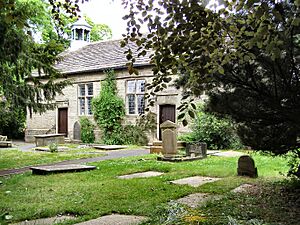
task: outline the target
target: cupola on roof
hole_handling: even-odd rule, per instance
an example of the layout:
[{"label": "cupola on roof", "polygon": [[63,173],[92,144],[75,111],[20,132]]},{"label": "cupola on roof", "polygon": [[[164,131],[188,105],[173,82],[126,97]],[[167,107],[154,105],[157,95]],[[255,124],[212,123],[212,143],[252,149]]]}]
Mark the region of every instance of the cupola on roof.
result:
[{"label": "cupola on roof", "polygon": [[73,24],[72,24],[71,28],[75,28],[76,26],[76,28],[80,27],[83,28],[90,29],[92,28],[91,24],[90,26],[82,16],[81,18],[80,18]]}]

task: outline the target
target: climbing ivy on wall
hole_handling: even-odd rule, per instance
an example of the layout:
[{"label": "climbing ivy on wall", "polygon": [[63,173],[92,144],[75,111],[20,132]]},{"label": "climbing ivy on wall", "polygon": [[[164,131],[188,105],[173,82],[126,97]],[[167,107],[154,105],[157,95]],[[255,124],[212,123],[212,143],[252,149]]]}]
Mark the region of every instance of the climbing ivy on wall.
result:
[{"label": "climbing ivy on wall", "polygon": [[102,141],[106,144],[122,144],[123,142],[121,133],[122,127],[122,121],[125,115],[125,105],[123,100],[117,94],[116,78],[113,70],[109,70],[111,71],[106,71],[106,77],[104,81],[102,81],[100,94],[92,100],[92,109],[95,120],[97,124],[103,133],[103,139]]}]

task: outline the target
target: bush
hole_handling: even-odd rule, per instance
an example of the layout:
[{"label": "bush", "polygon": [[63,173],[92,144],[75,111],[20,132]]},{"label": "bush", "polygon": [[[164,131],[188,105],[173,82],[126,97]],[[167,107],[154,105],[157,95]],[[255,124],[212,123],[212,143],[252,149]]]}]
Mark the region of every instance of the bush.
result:
[{"label": "bush", "polygon": [[58,152],[58,147],[56,143],[52,143],[50,144],[49,145],[49,149],[51,153]]},{"label": "bush", "polygon": [[24,133],[26,117],[26,110],[22,108],[15,107],[15,108],[10,107],[4,102],[0,102],[0,134],[7,136],[8,136],[9,139],[14,138],[22,138],[24,137]]},{"label": "bush", "polygon": [[94,143],[95,139],[94,131],[95,127],[95,125],[86,117],[82,117],[80,118],[81,132],[81,139],[83,143]]},{"label": "bush", "polygon": [[212,114],[205,112],[203,106],[199,104],[197,111],[195,120],[192,123],[192,132],[188,134],[182,135],[179,139],[184,141],[189,142],[197,141],[206,142],[209,149],[234,149],[241,148],[242,146],[238,137],[235,130],[234,124],[228,119],[221,119]]}]

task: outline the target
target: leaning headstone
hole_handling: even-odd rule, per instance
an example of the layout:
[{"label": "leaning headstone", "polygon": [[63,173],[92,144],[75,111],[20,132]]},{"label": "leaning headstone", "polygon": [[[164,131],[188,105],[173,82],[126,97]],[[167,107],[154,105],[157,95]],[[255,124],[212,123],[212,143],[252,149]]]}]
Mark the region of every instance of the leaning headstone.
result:
[{"label": "leaning headstone", "polygon": [[73,136],[74,134],[74,139],[77,140],[81,140],[81,129],[80,125],[78,121],[76,121],[74,125],[73,134],[74,132]]},{"label": "leaning headstone", "polygon": [[238,166],[237,170],[238,176],[247,176],[255,178],[258,176],[257,169],[255,166],[254,160],[250,156],[244,155],[245,156],[241,156],[238,161]]},{"label": "leaning headstone", "polygon": [[177,152],[177,125],[174,123],[168,120],[159,125],[162,131],[162,154],[166,157],[170,158],[176,156]]}]

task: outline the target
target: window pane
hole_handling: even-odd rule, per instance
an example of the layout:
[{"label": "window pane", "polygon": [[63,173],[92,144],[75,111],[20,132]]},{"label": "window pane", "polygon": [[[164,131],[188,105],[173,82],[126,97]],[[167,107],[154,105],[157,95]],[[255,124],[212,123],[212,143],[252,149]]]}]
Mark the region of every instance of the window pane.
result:
[{"label": "window pane", "polygon": [[135,80],[131,80],[133,81],[127,81],[127,93],[135,93]]},{"label": "window pane", "polygon": [[80,107],[79,111],[80,115],[85,115],[85,99],[83,98],[79,98],[79,103]]},{"label": "window pane", "polygon": [[85,96],[85,85],[81,84],[83,85],[78,85],[79,87],[79,96]]},{"label": "window pane", "polygon": [[87,101],[88,115],[92,115],[92,97],[87,97]]},{"label": "window pane", "polygon": [[135,95],[131,94],[127,96],[128,100],[128,113],[131,114],[135,114]]},{"label": "window pane", "polygon": [[91,84],[87,84],[88,94],[90,96],[94,95],[93,94],[93,83],[89,83]]},{"label": "window pane", "polygon": [[145,100],[144,95],[137,95],[138,107],[138,114],[144,114],[145,104]]},{"label": "window pane", "polygon": [[137,80],[137,93],[144,93],[145,91],[145,80]]}]

